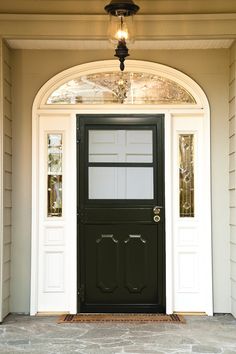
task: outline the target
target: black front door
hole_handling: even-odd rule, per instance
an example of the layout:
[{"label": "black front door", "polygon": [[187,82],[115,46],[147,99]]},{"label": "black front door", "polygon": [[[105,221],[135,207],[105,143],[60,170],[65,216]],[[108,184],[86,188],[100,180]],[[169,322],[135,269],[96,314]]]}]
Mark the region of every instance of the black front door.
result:
[{"label": "black front door", "polygon": [[120,116],[79,115],[77,119],[78,139],[78,253],[78,312],[165,312],[165,262],[164,163],[164,119],[163,115],[145,116],[138,115]]}]

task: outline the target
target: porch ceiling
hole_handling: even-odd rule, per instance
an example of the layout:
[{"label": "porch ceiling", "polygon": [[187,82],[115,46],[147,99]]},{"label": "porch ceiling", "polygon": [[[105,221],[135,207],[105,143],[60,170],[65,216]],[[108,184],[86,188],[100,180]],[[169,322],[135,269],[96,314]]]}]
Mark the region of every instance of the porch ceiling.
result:
[{"label": "porch ceiling", "polygon": [[[78,48],[86,48],[106,47],[108,17],[103,8],[110,0],[12,0],[10,1],[0,1],[0,36],[9,40],[8,43],[14,48],[51,48],[66,49],[71,46]],[[141,9],[136,17],[137,25],[137,47],[148,48],[153,48],[153,41],[157,41],[154,46],[159,49],[171,48],[175,49],[188,47],[205,48],[226,47],[230,46],[224,42],[206,41],[205,40],[236,39],[236,0],[229,0],[136,0]],[[19,39],[44,39],[45,43],[38,41],[34,43],[19,41]],[[194,40],[194,43],[186,42],[187,39]],[[144,40],[149,42],[144,45]],[[55,41],[49,43],[49,39]],[[62,41],[70,39],[70,42]],[[95,43],[95,39],[101,41]],[[84,42],[89,40],[89,44]]]},{"label": "porch ceiling", "polygon": [[[11,13],[20,14],[104,14],[104,6],[109,3],[110,0],[12,0],[8,1],[0,1],[0,13],[11,14]],[[152,14],[203,14],[226,13],[231,13],[236,12],[236,4],[235,0],[154,0],[135,0],[141,9],[139,13],[143,15]]]},{"label": "porch ceiling", "polygon": [[[60,15],[0,14],[0,36],[7,39],[41,39],[46,40],[50,39],[59,40],[107,40],[108,15]],[[236,39],[236,11],[235,13],[219,14],[199,14],[165,15],[136,15],[137,24],[136,33],[137,40],[141,41],[169,40],[230,39]]]}]

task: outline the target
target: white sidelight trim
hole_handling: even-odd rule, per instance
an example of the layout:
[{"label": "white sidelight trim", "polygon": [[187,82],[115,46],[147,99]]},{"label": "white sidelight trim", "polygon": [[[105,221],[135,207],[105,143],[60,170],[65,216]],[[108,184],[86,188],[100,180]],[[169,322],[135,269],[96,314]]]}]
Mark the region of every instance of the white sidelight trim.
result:
[{"label": "white sidelight trim", "polygon": [[[172,139],[170,139],[172,132],[172,124],[171,120],[172,118],[170,113],[166,113],[165,116],[165,206],[166,222],[165,227],[166,239],[166,310],[167,314],[173,314],[173,258],[172,239],[173,235],[172,216],[172,166]],[[171,222],[167,222],[167,221],[171,220]],[[169,186],[169,188],[166,187]]]},{"label": "white sidelight trim", "polygon": [[[205,160],[205,149],[208,142],[204,133],[204,116],[192,115],[178,113],[172,115],[172,120],[173,124],[172,129],[173,133],[172,137],[173,147],[172,155],[173,171],[173,179],[172,183],[173,191],[173,238],[172,242],[173,256],[173,262],[174,308],[176,312],[195,312],[205,312],[209,315],[212,315],[212,307],[210,305],[212,299],[211,276],[209,272],[211,269],[211,257],[208,259],[211,242],[208,236],[210,231],[210,220],[208,210],[210,206],[207,196],[208,176],[209,167],[206,169]],[[180,217],[179,202],[179,137],[183,134],[189,134],[193,135],[194,151],[193,163],[194,173],[194,217]]]},{"label": "white sidelight trim", "polygon": [[[39,312],[54,312],[55,307],[57,312],[76,312],[76,272],[76,214],[76,120],[71,118],[70,112],[68,115],[57,113],[56,118],[56,128],[55,127],[55,115],[40,115],[38,118],[38,129],[37,139],[38,143],[37,150],[38,162],[36,165],[38,172],[37,176],[38,184],[34,194],[34,199],[37,192],[37,214],[34,213],[35,221],[37,217],[37,238],[32,238],[32,251],[35,256],[32,260],[32,268],[36,267],[37,271],[32,273],[31,314]],[[52,133],[61,134],[63,143],[63,216],[58,218],[56,217],[47,217],[47,135]],[[47,269],[47,264],[51,264],[50,269]],[[60,278],[59,269],[63,275]],[[35,225],[31,226],[35,229]]]},{"label": "white sidelight trim", "polygon": [[[202,166],[205,171],[201,194],[204,198],[204,217],[201,221],[205,236],[202,256],[205,264],[205,270],[203,275],[206,279],[201,294],[202,301],[201,306],[201,312],[205,312],[211,316],[213,312],[212,289],[212,261],[211,238],[211,206],[210,183],[210,114],[208,101],[205,94],[198,84],[184,74],[172,68],[151,62],[132,60],[127,61],[126,70],[145,72],[163,76],[177,82],[192,94],[196,101],[197,105],[122,105],[114,104],[90,106],[80,105],[46,105],[45,103],[48,97],[58,86],[67,81],[82,75],[105,71],[117,70],[117,60],[109,60],[80,65],[64,71],[51,79],[40,89],[35,99],[33,107],[32,158],[32,234],[31,257],[31,301],[30,314],[35,315],[38,311],[49,312],[64,312],[75,313],[77,309],[77,280],[76,272],[77,268],[76,235],[76,123],[76,114],[124,114],[165,114],[165,193],[166,227],[166,305],[167,313],[171,313],[177,310],[184,312],[185,308],[176,308],[174,271],[176,248],[175,250],[176,228],[176,221],[177,199],[173,200],[174,188],[177,182],[176,167],[176,162],[173,158],[174,136],[176,132],[176,122],[183,118],[187,119],[193,130],[195,122],[199,120],[201,127],[199,131],[203,143],[204,151],[202,151]],[[71,177],[70,186],[70,195],[67,200],[71,202],[64,206],[71,215],[63,221],[65,225],[65,245],[66,259],[68,259],[65,282],[70,290],[60,305],[42,308],[38,301],[40,294],[40,259],[42,244],[38,244],[42,238],[42,225],[45,221],[42,217],[42,198],[39,191],[45,180],[42,174],[42,167],[39,163],[41,147],[40,139],[40,122],[44,122],[44,129],[48,129],[58,131],[58,120],[62,119],[65,135],[70,138],[66,140]],[[192,312],[197,311],[193,304]],[[51,227],[50,223],[47,219],[47,226]]]}]

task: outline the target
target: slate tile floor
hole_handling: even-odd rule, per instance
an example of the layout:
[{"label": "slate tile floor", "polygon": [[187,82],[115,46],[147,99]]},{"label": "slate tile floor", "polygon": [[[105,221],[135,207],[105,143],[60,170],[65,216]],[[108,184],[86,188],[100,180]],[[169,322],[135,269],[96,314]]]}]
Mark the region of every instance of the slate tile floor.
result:
[{"label": "slate tile floor", "polygon": [[97,324],[99,323],[82,324],[57,324],[57,318],[53,317],[33,317],[18,315],[9,315],[0,328],[0,353],[18,353],[47,354],[73,353],[90,354],[114,354],[119,353],[136,354],[140,353],[145,354],[153,353],[157,354],[176,353],[185,354],[192,353],[197,354],[202,353],[211,353],[236,354],[236,320],[230,315],[219,315],[212,317],[202,317],[190,316],[186,317],[187,324],[150,323],[146,324],[109,323]]}]

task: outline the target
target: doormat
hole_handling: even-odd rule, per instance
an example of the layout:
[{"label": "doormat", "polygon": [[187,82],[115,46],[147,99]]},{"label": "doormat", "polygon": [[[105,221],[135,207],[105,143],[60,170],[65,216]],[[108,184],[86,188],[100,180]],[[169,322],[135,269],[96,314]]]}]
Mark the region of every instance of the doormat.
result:
[{"label": "doormat", "polygon": [[86,314],[68,315],[68,314],[60,317],[58,323],[77,323],[81,322],[85,323],[94,322],[113,322],[142,323],[155,322],[178,323],[185,323],[185,320],[183,316],[175,314],[170,315],[162,314]]}]

